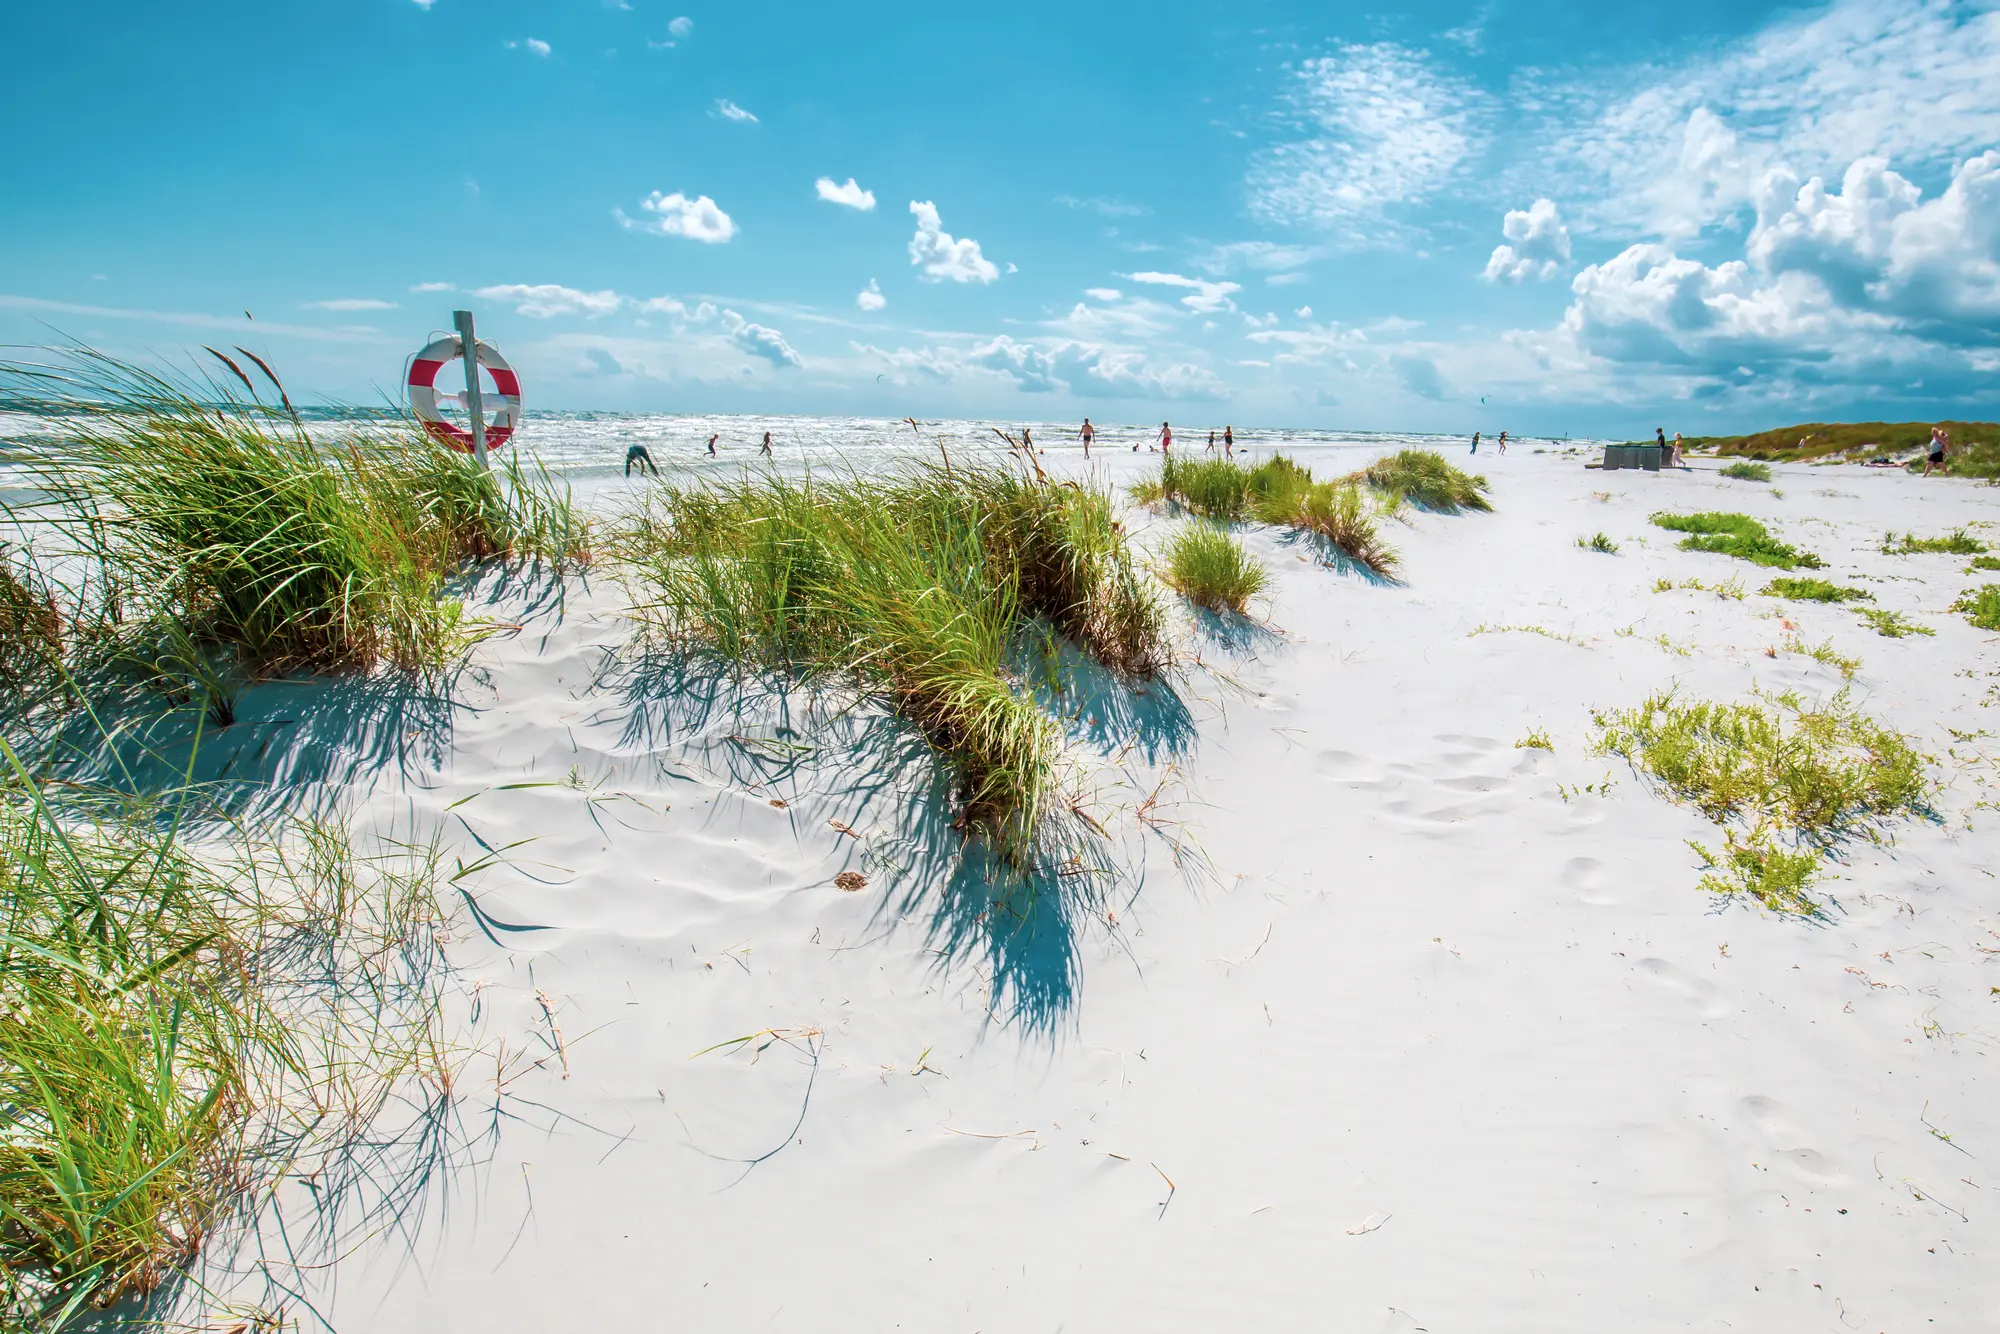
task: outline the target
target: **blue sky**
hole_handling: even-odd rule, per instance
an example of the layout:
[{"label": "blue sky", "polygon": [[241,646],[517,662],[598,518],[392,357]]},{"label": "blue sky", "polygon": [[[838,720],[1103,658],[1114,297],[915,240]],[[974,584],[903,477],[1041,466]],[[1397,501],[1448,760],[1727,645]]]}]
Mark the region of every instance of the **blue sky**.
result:
[{"label": "blue sky", "polygon": [[0,36],[14,57],[0,99],[12,171],[0,204],[0,340],[37,344],[59,333],[130,355],[174,355],[203,342],[241,343],[274,359],[302,395],[368,401],[395,384],[404,357],[464,304],[523,372],[531,407],[947,415],[1566,434],[1749,428],[1804,420],[1994,416],[2000,400],[2000,13],[1994,2],[1844,0],[1829,7],[1693,0],[1620,6],[1514,0],[1370,8],[1276,3],[911,7],[679,0],[364,0],[185,6],[6,6]]}]

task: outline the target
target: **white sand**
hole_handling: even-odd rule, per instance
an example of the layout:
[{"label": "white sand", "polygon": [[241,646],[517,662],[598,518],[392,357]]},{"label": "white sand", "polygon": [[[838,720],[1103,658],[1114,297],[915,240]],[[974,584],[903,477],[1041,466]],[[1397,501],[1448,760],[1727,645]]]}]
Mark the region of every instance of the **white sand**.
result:
[{"label": "white sand", "polygon": [[[871,768],[842,750],[885,729],[793,719],[810,754],[787,775],[776,751],[726,739],[778,737],[769,708],[718,709],[697,737],[596,675],[629,631],[610,580],[572,585],[565,611],[480,648],[442,764],[357,777],[364,820],[408,826],[411,810],[493,844],[535,838],[473,884],[505,947],[462,920],[454,954],[481,991],[458,1110],[466,1147],[423,1211],[364,1242],[337,1269],[286,1276],[343,1330],[1220,1331],[1988,1330],[2000,1327],[2000,1107],[1990,1071],[2000,1030],[2000,903],[1988,738],[1958,743],[1946,731],[2000,730],[1997,641],[1948,613],[1966,558],[1877,554],[1883,532],[2000,519],[2000,491],[1853,468],[1778,467],[1780,490],[1694,474],[1602,473],[1524,450],[1481,458],[1498,512],[1392,524],[1406,583],[1385,588],[1305,563],[1267,530],[1248,537],[1274,573],[1266,634],[1232,653],[1207,637],[1179,690],[1193,728],[1179,764],[1104,766],[1094,804],[1129,875],[1106,911],[1001,944],[919,881],[863,857],[892,843],[909,810],[859,795]],[[1743,509],[1937,631],[1935,638],[1882,639],[1846,608],[1786,603],[1802,635],[1861,658],[1854,698],[1937,755],[1942,824],[1901,823],[1892,846],[1858,845],[1819,887],[1836,905],[1818,925],[1713,898],[1684,839],[1718,842],[1713,826],[1587,748],[1591,708],[1631,705],[1662,683],[1733,700],[1757,684],[1830,694],[1839,676],[1805,657],[1764,654],[1784,636],[1761,568],[1679,550],[1645,516],[1659,507]],[[1658,576],[1745,581],[1744,601],[1651,589]],[[1538,626],[1583,642],[1472,630],[1483,624]],[[1573,545],[1600,528],[1624,545],[1612,558]],[[1135,809],[1164,776],[1157,832]],[[763,1029],[786,1040],[694,1054]],[[574,774],[588,788],[495,788]],[[847,866],[870,875],[857,894],[830,883]],[[1541,726],[1554,754],[1513,744]],[[1158,735],[1172,700],[1145,700]],[[1120,479],[1152,460],[1112,455]],[[556,1054],[538,991],[565,1039]]]}]

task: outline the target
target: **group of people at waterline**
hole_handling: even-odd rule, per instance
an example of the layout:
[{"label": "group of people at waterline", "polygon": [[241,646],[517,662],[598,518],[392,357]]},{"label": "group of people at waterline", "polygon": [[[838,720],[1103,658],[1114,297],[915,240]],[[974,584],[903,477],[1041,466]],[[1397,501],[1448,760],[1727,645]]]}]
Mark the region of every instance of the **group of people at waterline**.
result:
[{"label": "group of people at waterline", "polygon": [[[645,444],[634,441],[628,448],[623,471],[628,478],[636,465],[643,476],[650,471],[657,476],[658,470]],[[1152,452],[1171,453],[1174,439],[1171,423],[1164,421],[1156,433],[1149,432],[1147,438],[1130,446],[1134,453],[1143,447]],[[1214,429],[1209,430],[1206,450],[1213,451],[1220,445],[1226,457],[1233,458],[1236,439],[1232,425],[1225,425],[1219,436]],[[1071,438],[1081,441],[1085,456],[1089,457],[1099,432],[1087,416]],[[765,430],[758,451],[761,456],[774,456],[772,434]],[[705,454],[709,457],[718,457],[719,432],[708,437]],[[1021,433],[1022,449],[1035,450],[1030,428],[1024,427]]]}]

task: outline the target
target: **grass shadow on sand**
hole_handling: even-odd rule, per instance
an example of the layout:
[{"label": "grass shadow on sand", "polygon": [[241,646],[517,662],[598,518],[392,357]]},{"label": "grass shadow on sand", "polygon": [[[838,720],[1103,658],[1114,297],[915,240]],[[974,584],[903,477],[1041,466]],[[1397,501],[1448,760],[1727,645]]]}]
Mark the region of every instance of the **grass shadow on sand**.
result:
[{"label": "grass shadow on sand", "polygon": [[[911,723],[840,691],[808,691],[773,677],[740,673],[730,663],[637,645],[607,660],[598,681],[624,708],[622,746],[652,752],[663,770],[684,779],[767,794],[781,789],[838,816],[841,836],[856,841],[856,863],[880,893],[870,935],[881,940],[902,921],[918,922],[941,971],[971,965],[988,979],[986,1008],[995,1019],[1041,1034],[1063,1029],[1073,1012],[1080,975],[1079,933],[1092,917],[1101,922],[1112,891],[1136,892],[1144,876],[1142,852],[1073,790],[1045,822],[1029,866],[1011,867],[954,819],[956,775]],[[1054,662],[1058,681],[1038,680],[1035,694],[1053,704],[1073,749],[1104,756],[1111,767],[1158,765],[1186,753],[1195,738],[1193,719],[1177,692],[1158,678],[1136,689],[1066,645]]]},{"label": "grass shadow on sand", "polygon": [[1326,536],[1309,530],[1289,529],[1277,534],[1276,543],[1282,548],[1303,549],[1317,565],[1342,574],[1352,574],[1377,587],[1402,587],[1404,582],[1391,573],[1377,569],[1355,558]]}]

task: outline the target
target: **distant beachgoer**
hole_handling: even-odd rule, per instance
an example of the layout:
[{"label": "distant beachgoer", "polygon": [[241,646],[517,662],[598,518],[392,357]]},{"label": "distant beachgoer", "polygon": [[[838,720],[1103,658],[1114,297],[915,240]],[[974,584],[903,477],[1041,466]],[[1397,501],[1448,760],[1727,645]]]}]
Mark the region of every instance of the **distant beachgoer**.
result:
[{"label": "distant beachgoer", "polygon": [[1170,424],[1164,421],[1159,436],[1161,452],[1170,453],[1172,441],[1172,434]]},{"label": "distant beachgoer", "polygon": [[1482,434],[1476,430],[1471,441],[1470,453],[1476,455]]},{"label": "distant beachgoer", "polygon": [[645,446],[640,443],[633,443],[628,449],[625,460],[624,474],[628,479],[635,463],[639,464],[642,477],[650,470],[656,477],[659,473]]},{"label": "distant beachgoer", "polygon": [[772,445],[771,432],[764,432],[760,450],[761,454],[768,456],[773,454]]},{"label": "distant beachgoer", "polygon": [[1935,426],[1931,428],[1931,438],[1923,476],[1927,478],[1934,468],[1941,472],[1945,471],[1950,450],[1950,434],[1942,428]]},{"label": "distant beachgoer", "polygon": [[1663,428],[1656,427],[1656,441],[1657,447],[1664,451],[1668,448],[1664,435]]},{"label": "distant beachgoer", "polygon": [[1682,434],[1677,432],[1673,442],[1671,464],[1676,467],[1684,467],[1683,446]]},{"label": "distant beachgoer", "polygon": [[712,457],[716,456],[716,443],[720,433],[712,434],[707,443],[707,454]]},{"label": "distant beachgoer", "polygon": [[1508,432],[1503,429],[1498,438],[1498,450],[1499,454],[1504,455],[1507,449],[1508,437]]},{"label": "distant beachgoer", "polygon": [[1026,452],[1031,455],[1036,452],[1031,436],[1029,427],[1024,426],[1022,432],[1022,437],[1023,447]]},{"label": "distant beachgoer", "polygon": [[1206,447],[1206,452],[1212,452],[1216,444],[1216,433],[1211,429],[1208,433],[1208,439]]},{"label": "distant beachgoer", "polygon": [[1086,417],[1078,433],[1083,445],[1084,454],[1087,459],[1090,453],[1090,447],[1094,439],[1095,431],[1090,419]]},{"label": "distant beachgoer", "polygon": [[1225,425],[1223,436],[1226,457],[1233,457],[1233,426]]}]

